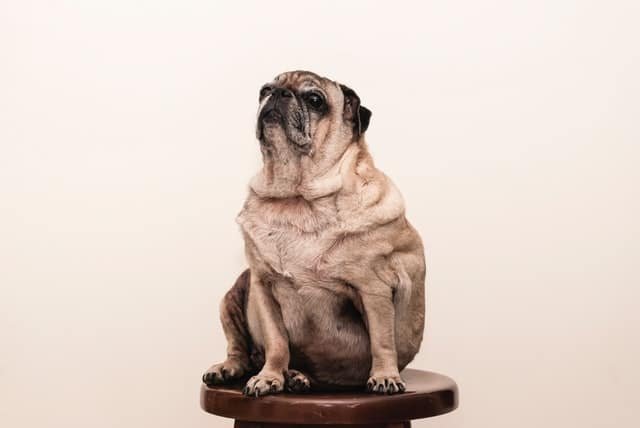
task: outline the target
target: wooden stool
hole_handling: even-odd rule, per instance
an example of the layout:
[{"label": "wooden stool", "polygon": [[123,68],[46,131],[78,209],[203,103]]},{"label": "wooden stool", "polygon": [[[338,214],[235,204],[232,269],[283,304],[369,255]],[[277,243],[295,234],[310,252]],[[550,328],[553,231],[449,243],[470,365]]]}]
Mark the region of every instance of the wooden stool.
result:
[{"label": "wooden stool", "polygon": [[411,420],[435,416],[453,411],[458,405],[458,393],[456,384],[452,379],[436,373],[410,369],[402,371],[402,376],[408,385],[405,393],[392,395],[381,395],[366,393],[321,393],[299,394],[283,393],[256,398],[243,396],[241,382],[236,385],[213,387],[201,386],[201,408],[209,413],[235,419],[235,428],[246,428],[341,427],[356,426],[360,428],[407,428],[411,426]]}]

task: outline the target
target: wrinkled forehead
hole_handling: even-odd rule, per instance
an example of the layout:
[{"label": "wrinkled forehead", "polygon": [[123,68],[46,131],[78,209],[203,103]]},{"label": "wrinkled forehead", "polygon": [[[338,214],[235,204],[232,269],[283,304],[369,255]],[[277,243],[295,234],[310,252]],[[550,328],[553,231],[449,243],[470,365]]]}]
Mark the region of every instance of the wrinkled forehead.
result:
[{"label": "wrinkled forehead", "polygon": [[275,77],[273,83],[279,86],[300,91],[303,90],[319,89],[326,93],[326,95],[334,95],[336,90],[339,90],[339,85],[335,82],[329,79],[320,76],[312,72],[306,71],[292,71],[288,72],[282,73]]}]

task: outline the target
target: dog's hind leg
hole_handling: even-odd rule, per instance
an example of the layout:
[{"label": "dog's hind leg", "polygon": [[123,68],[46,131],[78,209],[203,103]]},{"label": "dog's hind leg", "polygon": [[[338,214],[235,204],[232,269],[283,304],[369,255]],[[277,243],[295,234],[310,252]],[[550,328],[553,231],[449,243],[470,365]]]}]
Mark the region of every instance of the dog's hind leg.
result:
[{"label": "dog's hind leg", "polygon": [[233,286],[225,295],[220,306],[220,318],[227,343],[227,357],[225,361],[212,366],[202,375],[203,382],[209,385],[227,383],[244,376],[251,370],[250,357],[252,345],[251,337],[248,329],[246,315],[246,304],[250,278],[250,272],[247,268],[238,278]]}]

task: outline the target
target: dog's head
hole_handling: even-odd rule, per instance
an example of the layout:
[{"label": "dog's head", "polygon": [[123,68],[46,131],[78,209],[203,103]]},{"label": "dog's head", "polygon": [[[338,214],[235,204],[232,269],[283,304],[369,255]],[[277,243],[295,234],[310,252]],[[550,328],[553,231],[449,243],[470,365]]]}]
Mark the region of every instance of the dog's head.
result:
[{"label": "dog's head", "polygon": [[358,95],[348,87],[306,71],[294,71],[281,74],[261,88],[259,95],[259,107],[256,133],[264,153],[268,153],[270,149],[278,145],[289,148],[299,154],[310,156],[318,152],[335,152],[343,149],[348,143],[359,140],[368,127],[372,111],[361,105]]}]

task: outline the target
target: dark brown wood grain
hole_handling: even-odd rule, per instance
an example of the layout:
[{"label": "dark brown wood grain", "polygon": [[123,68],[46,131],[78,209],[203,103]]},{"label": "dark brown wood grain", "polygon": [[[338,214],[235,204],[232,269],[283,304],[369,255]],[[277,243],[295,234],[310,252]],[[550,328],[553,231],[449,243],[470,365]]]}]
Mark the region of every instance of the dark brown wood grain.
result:
[{"label": "dark brown wood grain", "polygon": [[242,383],[228,386],[208,387],[203,384],[201,390],[201,408],[207,412],[224,417],[236,419],[236,427],[272,428],[303,425],[348,425],[357,424],[383,427],[388,426],[407,427],[410,420],[435,416],[449,412],[455,409],[458,403],[458,387],[452,379],[436,373],[411,369],[406,369],[401,373],[407,384],[407,390],[404,394],[388,395],[380,395],[354,392],[297,394],[284,393],[256,398],[244,396],[241,391]]}]

